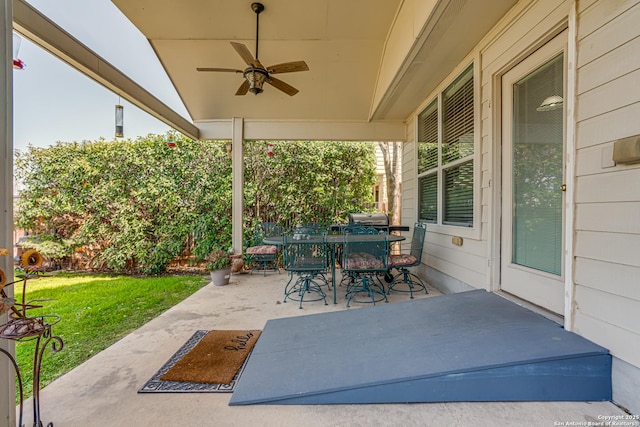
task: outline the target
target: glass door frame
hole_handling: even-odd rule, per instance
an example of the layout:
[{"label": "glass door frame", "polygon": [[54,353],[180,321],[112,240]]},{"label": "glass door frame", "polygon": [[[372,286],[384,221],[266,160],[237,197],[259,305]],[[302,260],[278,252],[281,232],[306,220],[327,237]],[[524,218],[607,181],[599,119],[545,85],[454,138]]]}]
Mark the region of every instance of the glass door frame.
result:
[{"label": "glass door frame", "polygon": [[[505,178],[511,179],[511,162],[510,158],[504,159],[505,150],[512,150],[511,141],[511,124],[505,128],[504,122],[513,118],[513,87],[503,87],[503,81],[514,69],[517,74],[509,76],[509,83],[515,83],[546,64],[560,54],[564,54],[563,75],[563,96],[565,100],[572,97],[568,81],[568,64],[567,31],[564,31],[522,60],[497,78],[496,85],[502,89],[499,94],[500,106],[497,118],[497,126],[501,129],[502,137],[498,139],[497,165],[499,165],[497,173],[497,191],[500,196],[500,202],[497,206],[499,219],[496,226],[500,229],[498,248],[495,258],[497,262],[495,281],[497,289],[512,293],[509,289],[504,289],[505,260],[511,256],[512,248],[508,241],[512,235],[510,215],[505,205],[512,198],[507,192],[511,191],[510,184],[506,189],[502,186]],[[562,223],[563,227],[562,266],[562,276],[523,267],[515,266],[533,277],[535,281],[550,281],[554,283],[553,296],[533,296],[529,298],[515,293],[519,297],[559,314],[563,314],[565,305],[564,296],[566,261],[566,228],[571,226],[566,210],[568,194],[565,193],[562,201],[563,213]],[[563,147],[563,175],[566,183],[569,170],[566,157],[571,145],[568,138],[570,122],[568,113],[569,109],[564,104]],[[510,113],[505,112],[505,108],[512,108]],[[504,99],[508,95],[510,99]],[[510,151],[506,154],[511,156]]]}]

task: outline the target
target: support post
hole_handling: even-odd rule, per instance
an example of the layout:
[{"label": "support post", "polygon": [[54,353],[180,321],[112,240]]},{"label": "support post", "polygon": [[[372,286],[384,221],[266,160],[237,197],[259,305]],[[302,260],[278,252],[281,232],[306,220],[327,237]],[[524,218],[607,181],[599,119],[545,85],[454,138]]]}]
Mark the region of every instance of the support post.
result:
[{"label": "support post", "polygon": [[576,140],[577,122],[576,113],[577,91],[577,52],[578,8],[577,1],[573,1],[569,10],[568,25],[567,67],[566,110],[566,159],[565,172],[567,187],[565,194],[565,217],[564,221],[565,237],[565,252],[563,258],[564,262],[565,290],[564,295],[565,299],[564,310],[564,328],[569,331],[574,331],[575,303],[574,269],[575,207],[576,167]]},{"label": "support post", "polygon": [[233,248],[236,253],[242,253],[243,249],[243,212],[244,198],[243,194],[244,182],[244,164],[243,160],[244,156],[244,122],[243,118],[234,117],[232,123],[232,242]]},{"label": "support post", "polygon": [[[0,247],[12,251],[13,239],[13,92],[13,70],[12,37],[13,19],[12,0],[0,0],[0,119]],[[0,356],[0,415],[0,426],[16,426],[15,386],[15,374],[8,358]],[[6,273],[8,283],[13,281],[12,255],[0,257],[0,266]],[[15,354],[13,343],[6,340],[0,340],[0,346],[11,354]],[[5,314],[0,317],[0,323],[4,323],[7,319]],[[14,292],[10,288],[8,292]]]}]

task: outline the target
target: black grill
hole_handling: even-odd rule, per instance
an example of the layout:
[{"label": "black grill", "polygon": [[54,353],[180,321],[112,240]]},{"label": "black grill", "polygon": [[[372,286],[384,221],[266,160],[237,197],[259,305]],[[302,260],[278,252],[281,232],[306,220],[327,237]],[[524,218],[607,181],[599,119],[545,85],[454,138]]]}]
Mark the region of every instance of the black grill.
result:
[{"label": "black grill", "polygon": [[376,226],[387,227],[389,224],[389,220],[387,215],[379,213],[372,214],[358,213],[350,213],[349,216],[349,224],[358,224],[370,226]]}]

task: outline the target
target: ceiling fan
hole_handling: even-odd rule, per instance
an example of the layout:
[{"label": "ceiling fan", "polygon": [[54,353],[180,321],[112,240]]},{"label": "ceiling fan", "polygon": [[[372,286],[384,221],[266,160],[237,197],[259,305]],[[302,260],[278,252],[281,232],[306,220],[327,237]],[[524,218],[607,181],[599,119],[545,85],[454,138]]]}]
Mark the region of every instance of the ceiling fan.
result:
[{"label": "ceiling fan", "polygon": [[245,95],[248,91],[256,95],[263,92],[263,86],[265,82],[291,96],[299,92],[296,88],[272,76],[274,74],[297,72],[310,70],[304,61],[295,61],[278,64],[266,67],[261,64],[258,58],[259,28],[259,15],[264,9],[264,5],[257,2],[251,4],[252,9],[256,14],[256,38],[255,59],[245,44],[234,42],[230,42],[232,46],[248,66],[243,70],[224,68],[197,68],[197,71],[204,72],[227,72],[242,73],[245,80],[238,89],[235,95]]}]

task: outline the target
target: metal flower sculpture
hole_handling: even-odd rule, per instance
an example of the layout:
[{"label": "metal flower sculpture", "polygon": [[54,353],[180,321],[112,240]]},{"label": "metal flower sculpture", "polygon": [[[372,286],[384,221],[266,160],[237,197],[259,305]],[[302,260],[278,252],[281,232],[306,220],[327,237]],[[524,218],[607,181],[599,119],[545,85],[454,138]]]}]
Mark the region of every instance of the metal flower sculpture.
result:
[{"label": "metal flower sculpture", "polygon": [[[0,315],[8,313],[7,320],[4,324],[0,325],[0,338],[21,341],[29,339],[36,340],[33,371],[33,399],[34,425],[41,426],[39,403],[40,379],[40,371],[45,350],[50,345],[52,351],[56,352],[62,350],[64,344],[61,338],[52,334],[52,326],[60,322],[60,317],[54,314],[32,315],[31,310],[43,307],[38,300],[28,301],[26,297],[28,280],[41,276],[43,259],[40,253],[35,250],[26,250],[20,259],[20,272],[17,276],[18,280],[8,283],[6,273],[0,268]],[[16,370],[20,399],[19,426],[22,426],[23,404],[23,391],[22,380],[19,367],[11,354],[0,347],[0,352],[4,353],[10,360]],[[20,302],[9,296],[6,291],[7,287],[22,282],[22,292]],[[9,255],[9,251],[0,247],[0,255]],[[47,425],[52,427],[52,422]]]}]

